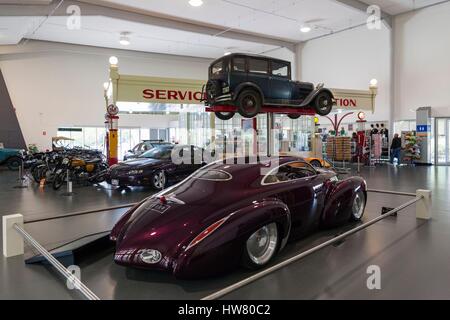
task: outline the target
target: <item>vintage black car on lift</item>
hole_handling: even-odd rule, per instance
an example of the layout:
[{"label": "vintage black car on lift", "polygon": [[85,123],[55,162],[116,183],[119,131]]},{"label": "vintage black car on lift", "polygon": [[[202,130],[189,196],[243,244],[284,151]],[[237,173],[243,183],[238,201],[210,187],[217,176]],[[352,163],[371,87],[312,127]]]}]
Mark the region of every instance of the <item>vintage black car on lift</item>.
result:
[{"label": "vintage black car on lift", "polygon": [[[228,105],[236,106],[240,115],[246,118],[252,118],[261,112],[263,106],[272,106],[302,108],[313,108],[317,114],[324,116],[331,112],[334,102],[334,98],[332,92],[321,84],[315,87],[312,83],[292,81],[291,66],[290,62],[262,56],[235,53],[220,58],[214,61],[209,68],[209,79],[206,85],[205,100],[207,106]],[[230,120],[235,113],[231,111],[227,112],[216,112],[216,116],[223,120]],[[299,118],[299,114],[292,113],[287,115],[294,119]]]}]

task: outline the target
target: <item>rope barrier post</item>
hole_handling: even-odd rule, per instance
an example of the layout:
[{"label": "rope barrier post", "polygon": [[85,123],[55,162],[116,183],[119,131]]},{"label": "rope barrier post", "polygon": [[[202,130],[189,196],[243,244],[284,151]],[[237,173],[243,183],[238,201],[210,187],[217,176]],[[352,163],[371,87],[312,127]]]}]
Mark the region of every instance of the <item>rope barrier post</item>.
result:
[{"label": "rope barrier post", "polygon": [[14,225],[18,225],[23,227],[24,222],[23,215],[19,214],[12,215],[2,216],[3,245],[3,253],[4,257],[8,258],[24,254],[24,243],[23,239],[20,234],[18,234],[14,228]]},{"label": "rope barrier post", "polygon": [[429,190],[426,190],[420,189],[416,191],[417,197],[421,197],[421,200],[416,203],[416,217],[419,219],[429,220],[432,216],[431,210],[432,202],[432,192]]},{"label": "rope barrier post", "polygon": [[74,195],[74,194],[72,190],[72,181],[70,181],[70,172],[68,168],[66,171],[66,192],[61,195],[66,196],[70,196]]},{"label": "rope barrier post", "polygon": [[19,168],[19,179],[18,177],[19,184],[15,186],[14,187],[14,188],[19,189],[28,188],[28,186],[26,183],[26,179],[24,176],[25,169],[24,168],[24,162],[22,158]]}]

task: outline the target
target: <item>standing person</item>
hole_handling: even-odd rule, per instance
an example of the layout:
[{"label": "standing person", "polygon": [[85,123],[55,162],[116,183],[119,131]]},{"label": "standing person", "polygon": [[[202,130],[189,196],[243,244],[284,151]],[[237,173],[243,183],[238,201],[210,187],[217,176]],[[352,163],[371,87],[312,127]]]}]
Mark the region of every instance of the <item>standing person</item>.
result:
[{"label": "standing person", "polygon": [[401,138],[398,136],[400,135],[396,133],[394,136],[393,140],[392,138],[391,151],[391,161],[392,165],[394,162],[394,158],[397,158],[398,160],[398,164],[400,164],[401,159],[400,161],[401,143]]},{"label": "standing person", "polygon": [[346,132],[344,127],[342,127],[340,132],[340,136],[346,136]]}]

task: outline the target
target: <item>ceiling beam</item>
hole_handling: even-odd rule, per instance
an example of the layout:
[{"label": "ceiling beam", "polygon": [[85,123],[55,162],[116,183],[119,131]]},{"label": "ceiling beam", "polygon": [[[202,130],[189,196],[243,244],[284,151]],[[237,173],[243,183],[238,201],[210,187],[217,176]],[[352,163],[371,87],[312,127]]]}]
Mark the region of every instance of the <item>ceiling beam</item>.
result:
[{"label": "ceiling beam", "polygon": [[[334,0],[334,1],[342,4],[348,7],[367,13],[367,10],[370,5],[358,0]],[[388,28],[392,28],[392,16],[389,14],[380,9],[381,11],[381,18]]]},{"label": "ceiling beam", "polygon": [[[170,16],[166,16],[153,12],[131,8],[95,0],[85,1],[64,1],[62,5],[53,12],[51,16],[67,16],[66,9],[71,5],[78,5],[81,10],[81,16],[102,16],[121,20],[184,31],[230,39],[283,47],[288,49],[294,51],[295,42],[284,39],[277,39],[258,34],[233,30],[226,30],[220,26],[210,25],[194,21],[178,19]],[[55,1],[50,5],[46,6],[40,5],[1,5],[0,16],[47,16],[58,5],[59,1]]]}]

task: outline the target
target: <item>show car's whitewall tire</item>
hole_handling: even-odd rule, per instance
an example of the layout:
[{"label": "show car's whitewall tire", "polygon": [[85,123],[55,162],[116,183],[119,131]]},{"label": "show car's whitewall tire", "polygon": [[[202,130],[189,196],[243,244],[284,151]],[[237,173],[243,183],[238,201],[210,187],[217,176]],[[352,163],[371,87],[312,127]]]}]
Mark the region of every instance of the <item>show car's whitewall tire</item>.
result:
[{"label": "show car's whitewall tire", "polygon": [[268,264],[272,259],[275,255],[278,249],[279,245],[279,241],[278,228],[276,223],[271,223],[266,225],[259,229],[250,236],[247,240],[245,245],[244,252],[243,262],[246,267],[253,269],[260,268]]},{"label": "show car's whitewall tire", "polygon": [[366,202],[365,195],[363,191],[359,190],[360,191],[357,191],[353,199],[352,203],[351,212],[352,210],[351,218],[352,220],[357,221],[361,220],[363,216],[365,208]]}]

